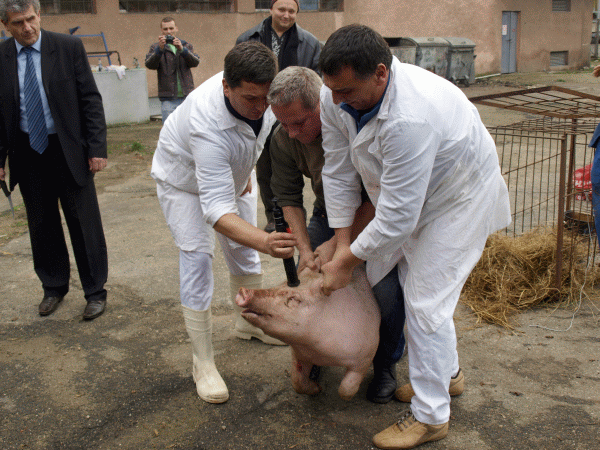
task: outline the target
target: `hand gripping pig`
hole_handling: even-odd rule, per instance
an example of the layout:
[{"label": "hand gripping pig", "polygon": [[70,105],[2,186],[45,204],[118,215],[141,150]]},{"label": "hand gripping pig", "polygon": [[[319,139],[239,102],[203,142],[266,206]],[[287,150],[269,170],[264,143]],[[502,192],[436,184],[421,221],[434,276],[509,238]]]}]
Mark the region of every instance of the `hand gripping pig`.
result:
[{"label": "hand gripping pig", "polygon": [[300,286],[291,288],[285,283],[275,288],[256,290],[240,288],[235,300],[236,304],[243,308],[242,317],[269,335],[289,344],[292,350],[292,383],[296,392],[311,395],[317,395],[322,388],[308,377],[313,366],[341,366],[347,369],[338,391],[342,398],[348,400],[355,395],[371,364],[379,343],[380,311],[367,280],[364,265],[359,265],[354,271],[352,280],[347,287],[335,291],[328,297],[322,293],[323,275],[306,268],[300,275]]}]

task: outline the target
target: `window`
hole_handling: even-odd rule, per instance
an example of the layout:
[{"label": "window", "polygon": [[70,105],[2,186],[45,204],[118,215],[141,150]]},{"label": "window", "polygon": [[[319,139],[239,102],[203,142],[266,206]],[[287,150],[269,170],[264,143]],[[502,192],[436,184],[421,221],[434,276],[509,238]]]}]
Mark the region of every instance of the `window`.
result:
[{"label": "window", "polygon": [[41,14],[58,14],[81,13],[94,13],[93,0],[40,0],[40,10]]},{"label": "window", "polygon": [[119,6],[121,11],[132,12],[158,12],[162,13],[187,11],[188,12],[219,12],[224,13],[231,12],[235,12],[236,8],[236,4],[235,0],[189,0],[185,1],[169,0],[119,0]]},{"label": "window", "polygon": [[[300,7],[300,11],[343,11],[343,0],[299,0]],[[271,0],[255,0],[255,10],[266,10],[270,9]]]},{"label": "window", "polygon": [[558,51],[556,52],[550,52],[550,67],[557,66],[564,66],[568,65],[568,51]]},{"label": "window", "polygon": [[553,0],[552,3],[552,11],[571,11],[571,0]]}]

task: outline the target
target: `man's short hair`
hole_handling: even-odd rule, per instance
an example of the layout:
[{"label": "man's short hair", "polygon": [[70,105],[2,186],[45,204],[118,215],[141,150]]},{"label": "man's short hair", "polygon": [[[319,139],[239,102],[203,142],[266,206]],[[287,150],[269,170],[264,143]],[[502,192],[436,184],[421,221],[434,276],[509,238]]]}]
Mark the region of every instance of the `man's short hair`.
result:
[{"label": "man's short hair", "polygon": [[40,4],[39,0],[0,0],[0,19],[4,22],[8,22],[9,19],[8,14],[10,12],[16,12],[21,13],[27,10],[31,6],[33,6],[34,11],[36,14],[40,12]]},{"label": "man's short hair", "polygon": [[171,17],[167,16],[168,17],[164,17],[161,21],[161,25],[162,23],[175,22],[175,20]]},{"label": "man's short hair", "polygon": [[294,66],[290,66],[277,74],[271,84],[267,97],[268,104],[282,106],[287,105],[299,99],[306,110],[315,110],[320,100],[320,90],[322,85],[322,81],[319,75],[313,70],[305,67]]},{"label": "man's short hair", "polygon": [[277,60],[273,52],[263,44],[257,41],[246,41],[238,44],[227,53],[224,63],[224,78],[227,84],[231,88],[235,88],[240,86],[243,81],[256,84],[263,84],[272,82],[278,70]]},{"label": "man's short hair", "polygon": [[377,66],[383,63],[389,70],[392,62],[392,55],[388,45],[381,35],[369,27],[358,24],[352,24],[336,30],[327,40],[320,54],[319,66],[323,75],[335,76],[346,66],[352,68],[357,78],[365,78],[375,73]]}]

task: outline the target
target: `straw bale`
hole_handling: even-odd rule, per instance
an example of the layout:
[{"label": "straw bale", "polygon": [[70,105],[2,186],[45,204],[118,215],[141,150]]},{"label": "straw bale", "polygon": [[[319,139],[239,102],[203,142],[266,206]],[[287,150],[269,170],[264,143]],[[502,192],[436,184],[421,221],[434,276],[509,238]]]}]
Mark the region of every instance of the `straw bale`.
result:
[{"label": "straw bale", "polygon": [[557,235],[554,229],[546,228],[539,228],[516,237],[496,233],[489,238],[481,258],[468,279],[462,292],[461,299],[475,314],[480,322],[492,323],[511,329],[516,325],[515,314],[520,311],[539,306],[558,307],[567,307],[577,302],[581,293],[586,293],[600,277],[600,271],[596,265],[589,261],[588,253],[593,256],[594,245],[590,243],[590,238],[565,230],[564,242],[562,254],[563,262],[562,276],[558,287],[555,279]]}]

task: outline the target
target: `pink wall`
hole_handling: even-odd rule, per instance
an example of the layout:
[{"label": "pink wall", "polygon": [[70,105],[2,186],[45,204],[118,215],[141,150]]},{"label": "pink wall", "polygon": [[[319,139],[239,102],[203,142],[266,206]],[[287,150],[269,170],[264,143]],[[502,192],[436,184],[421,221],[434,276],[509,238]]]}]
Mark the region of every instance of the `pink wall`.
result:
[{"label": "pink wall", "polygon": [[[569,50],[569,66],[575,69],[589,64],[590,27],[594,0],[572,0],[572,12],[551,12],[552,0],[423,0],[417,1],[381,0],[364,1],[358,0],[345,0],[344,12],[299,12],[298,23],[324,42],[336,28],[353,23],[362,23],[374,28],[386,37],[400,37],[449,36],[469,38],[476,43],[476,74],[496,73],[500,71],[501,51],[501,29],[502,11],[519,11],[519,35],[517,55],[517,71],[549,70],[549,52]],[[132,67],[135,56],[142,67],[146,52],[160,33],[160,21],[164,13],[120,13],[116,0],[96,0],[97,14],[42,15],[42,27],[52,31],[65,32],[77,25],[81,27],[76,34],[93,34],[104,31],[110,50],[117,50],[125,67]],[[237,36],[267,16],[268,12],[254,12],[254,0],[238,0],[238,12],[226,14],[192,13],[172,13],[179,30],[179,36],[191,42],[201,58],[200,66],[192,71],[197,85],[222,69],[223,58],[234,43]],[[149,96],[156,96],[156,77],[154,71],[148,71]],[[100,40],[84,39],[89,52],[101,50]],[[91,64],[97,64],[97,60],[92,59]]]}]

